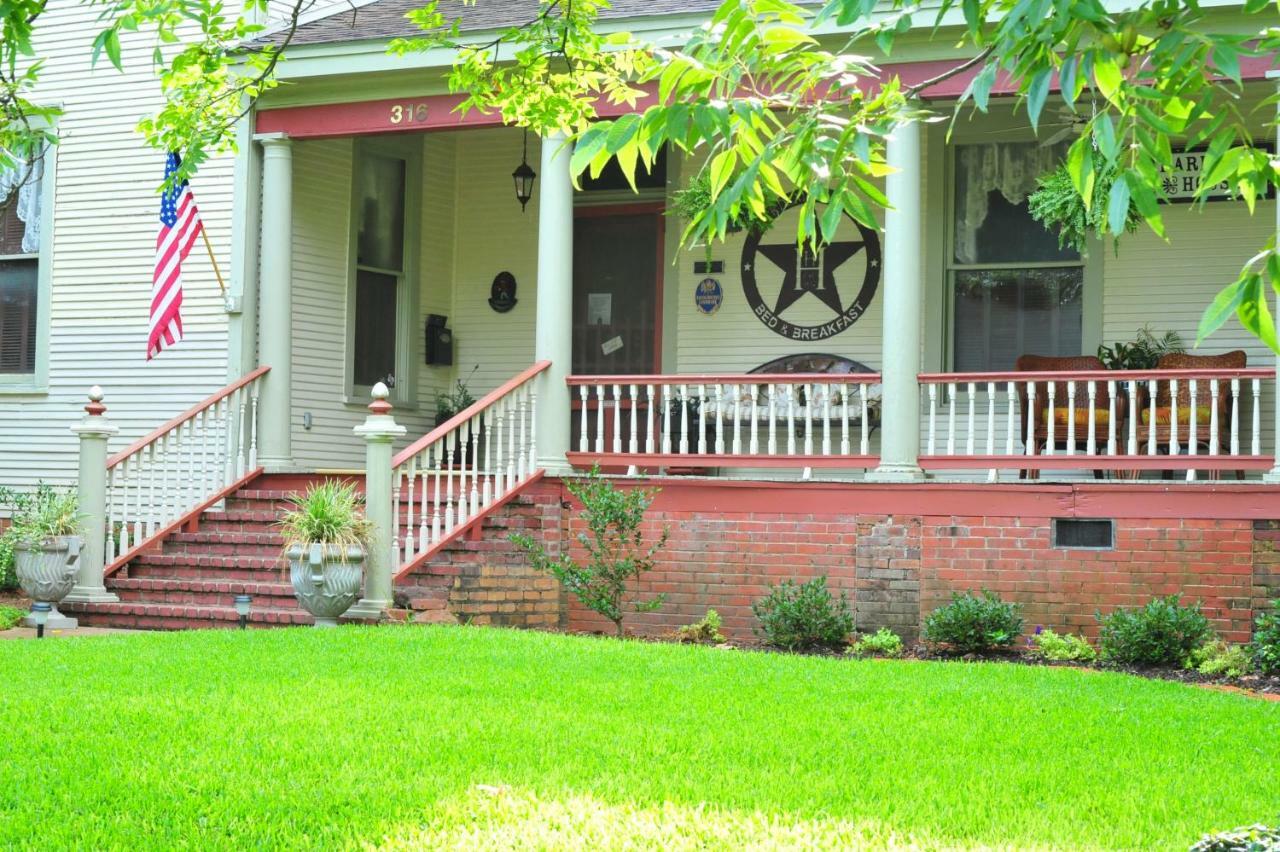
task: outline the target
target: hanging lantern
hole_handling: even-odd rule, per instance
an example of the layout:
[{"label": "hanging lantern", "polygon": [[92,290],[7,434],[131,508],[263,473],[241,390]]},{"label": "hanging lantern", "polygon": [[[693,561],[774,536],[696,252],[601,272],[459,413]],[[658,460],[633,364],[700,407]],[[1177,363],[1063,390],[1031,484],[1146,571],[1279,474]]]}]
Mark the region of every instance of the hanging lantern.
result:
[{"label": "hanging lantern", "polygon": [[528,129],[524,133],[524,145],[521,164],[513,171],[512,176],[514,181],[516,196],[521,205],[522,211],[524,211],[533,194],[533,185],[536,178],[536,172],[527,164],[527,147]]}]

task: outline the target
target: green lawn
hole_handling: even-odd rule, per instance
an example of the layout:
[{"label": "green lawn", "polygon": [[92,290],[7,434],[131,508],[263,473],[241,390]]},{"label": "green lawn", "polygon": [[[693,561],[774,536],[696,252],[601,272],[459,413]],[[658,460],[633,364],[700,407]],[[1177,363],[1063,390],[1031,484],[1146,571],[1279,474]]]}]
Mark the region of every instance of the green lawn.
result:
[{"label": "green lawn", "polygon": [[776,844],[1042,847],[1183,848],[1205,831],[1276,819],[1280,806],[1274,771],[1280,763],[1280,705],[1121,675],[1007,665],[829,660],[486,629],[408,627],[132,635],[0,643],[0,754],[0,847],[305,847],[370,844],[397,847],[597,847],[626,840],[645,848],[721,847],[768,835]]}]

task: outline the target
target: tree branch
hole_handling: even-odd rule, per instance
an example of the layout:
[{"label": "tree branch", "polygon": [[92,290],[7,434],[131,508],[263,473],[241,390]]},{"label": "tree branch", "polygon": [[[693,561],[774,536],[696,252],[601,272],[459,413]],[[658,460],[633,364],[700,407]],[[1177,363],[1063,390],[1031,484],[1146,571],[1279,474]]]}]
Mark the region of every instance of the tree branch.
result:
[{"label": "tree branch", "polygon": [[962,73],[984,62],[994,52],[995,44],[989,46],[979,53],[962,63],[937,75],[907,89],[904,94],[909,98],[915,98],[923,91]]}]

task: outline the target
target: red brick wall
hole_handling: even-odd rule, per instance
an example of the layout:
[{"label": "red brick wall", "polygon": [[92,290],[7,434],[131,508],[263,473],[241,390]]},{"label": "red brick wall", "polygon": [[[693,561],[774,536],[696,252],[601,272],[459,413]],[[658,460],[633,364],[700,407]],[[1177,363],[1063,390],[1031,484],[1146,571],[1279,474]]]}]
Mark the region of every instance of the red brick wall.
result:
[{"label": "red brick wall", "polygon": [[1063,550],[1050,547],[1050,519],[972,516],[927,516],[921,526],[921,609],[924,614],[949,599],[950,594],[984,587],[1023,604],[1028,631],[1037,625],[1097,636],[1096,612],[1140,605],[1157,595],[1181,594],[1186,601],[1201,599],[1207,616],[1228,641],[1248,641],[1252,616],[1253,574],[1253,524],[1249,521],[1205,520],[1116,520],[1115,550]]}]

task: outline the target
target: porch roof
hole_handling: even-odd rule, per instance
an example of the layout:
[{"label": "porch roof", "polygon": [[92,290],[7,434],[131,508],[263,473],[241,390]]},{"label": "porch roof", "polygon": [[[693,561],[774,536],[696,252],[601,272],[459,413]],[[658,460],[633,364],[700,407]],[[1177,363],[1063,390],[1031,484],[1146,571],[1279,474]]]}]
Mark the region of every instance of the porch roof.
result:
[{"label": "porch roof", "polygon": [[[422,32],[406,18],[406,14],[423,6],[422,0],[377,0],[366,5],[349,7],[299,26],[290,43],[296,46],[420,36]],[[466,5],[460,0],[443,0],[439,8],[447,19],[461,18],[463,31],[486,31],[518,26],[536,18],[540,0],[510,0],[506,2]],[[601,10],[601,17],[617,19],[666,16],[711,11],[719,6],[719,0],[613,0],[612,8]],[[281,44],[286,34],[280,31],[265,36],[252,44],[258,45]]]}]

